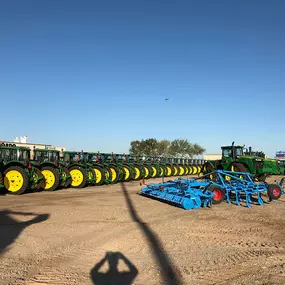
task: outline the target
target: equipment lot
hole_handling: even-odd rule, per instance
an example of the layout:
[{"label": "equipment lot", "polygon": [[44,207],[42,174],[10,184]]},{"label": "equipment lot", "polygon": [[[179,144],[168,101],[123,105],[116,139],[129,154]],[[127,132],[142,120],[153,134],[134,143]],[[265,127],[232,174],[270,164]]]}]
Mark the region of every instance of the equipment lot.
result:
[{"label": "equipment lot", "polygon": [[[278,201],[262,206],[253,205],[252,209],[228,204],[224,202],[211,208],[202,208],[188,211],[157,201],[136,194],[140,189],[138,181],[80,189],[68,189],[51,192],[30,193],[19,196],[6,195],[0,196],[1,215],[0,220],[1,229],[0,240],[1,253],[0,260],[0,284],[106,284],[108,276],[99,275],[96,266],[103,259],[107,252],[120,252],[133,266],[130,274],[116,274],[116,284],[266,284],[285,284],[285,200],[284,196]],[[109,254],[111,264],[116,265],[117,254]],[[127,270],[127,266],[120,260],[118,270]],[[273,176],[267,180],[271,182],[281,177]],[[148,182],[161,182],[160,178],[146,181]],[[106,272],[108,267],[104,264],[101,271]]]}]

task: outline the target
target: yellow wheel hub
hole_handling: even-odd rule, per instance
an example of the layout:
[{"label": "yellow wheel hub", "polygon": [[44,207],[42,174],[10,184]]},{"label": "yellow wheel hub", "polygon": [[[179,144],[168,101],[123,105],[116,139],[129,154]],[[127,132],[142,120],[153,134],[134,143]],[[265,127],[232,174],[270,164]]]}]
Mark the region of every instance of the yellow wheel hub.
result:
[{"label": "yellow wheel hub", "polygon": [[138,179],[140,175],[140,169],[136,167],[134,168],[135,170],[135,179]]},{"label": "yellow wheel hub", "polygon": [[185,170],[184,169],[181,165],[179,168],[179,175],[184,175]]},{"label": "yellow wheel hub", "polygon": [[112,176],[111,179],[113,183],[115,181],[117,177],[117,173],[114,168],[110,168]]},{"label": "yellow wheel hub", "polygon": [[109,171],[107,169],[105,172],[105,178],[108,179],[109,179]]},{"label": "yellow wheel hub", "polygon": [[174,176],[176,176],[178,172],[178,171],[177,167],[174,167],[175,172],[174,170]]},{"label": "yellow wheel hub", "polygon": [[74,169],[70,171],[70,173],[72,180],[71,185],[74,187],[76,187],[80,185],[83,181],[83,174],[80,170],[76,169]]},{"label": "yellow wheel hub", "polygon": [[49,170],[43,170],[41,171],[44,177],[46,184],[45,182],[45,186],[44,189],[47,190],[54,186],[55,182],[55,175]]},{"label": "yellow wheel hub", "polygon": [[155,177],[157,174],[157,170],[153,165],[152,167],[153,173],[152,177]]},{"label": "yellow wheel hub", "polygon": [[171,169],[168,165],[167,167],[167,175],[170,176],[171,174]]},{"label": "yellow wheel hub", "polygon": [[4,185],[7,190],[11,192],[15,192],[19,191],[22,187],[24,182],[24,179],[22,175],[19,171],[15,170],[11,170],[7,172],[4,178]]},{"label": "yellow wheel hub", "polygon": [[149,175],[149,170],[146,166],[144,169],[145,169],[145,176],[148,177]]},{"label": "yellow wheel hub", "polygon": [[127,180],[130,176],[130,172],[128,168],[124,167],[123,170],[124,168],[125,175],[124,180]]},{"label": "yellow wheel hub", "polygon": [[193,168],[193,173],[191,174],[197,174],[198,170],[196,166],[191,167]]},{"label": "yellow wheel hub", "polygon": [[96,183],[100,183],[102,179],[102,174],[100,170],[99,172],[99,170],[95,168],[94,170],[96,178]]}]

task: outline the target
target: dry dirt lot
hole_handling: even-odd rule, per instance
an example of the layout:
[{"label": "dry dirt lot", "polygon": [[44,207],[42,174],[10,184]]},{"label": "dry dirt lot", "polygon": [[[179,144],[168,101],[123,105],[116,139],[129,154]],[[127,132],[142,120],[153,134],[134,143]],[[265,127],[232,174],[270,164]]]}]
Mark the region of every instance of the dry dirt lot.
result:
[{"label": "dry dirt lot", "polygon": [[81,189],[69,189],[52,192],[31,193],[20,196],[0,195],[0,224],[1,228],[0,241],[0,284],[25,284],[29,285],[44,284],[116,284],[120,285],[137,284],[149,285],[156,284],[233,284],[285,284],[285,197],[276,202],[260,206],[255,205],[250,209],[224,203],[208,208],[187,211],[150,199],[137,195],[140,188],[138,181],[129,183]]}]

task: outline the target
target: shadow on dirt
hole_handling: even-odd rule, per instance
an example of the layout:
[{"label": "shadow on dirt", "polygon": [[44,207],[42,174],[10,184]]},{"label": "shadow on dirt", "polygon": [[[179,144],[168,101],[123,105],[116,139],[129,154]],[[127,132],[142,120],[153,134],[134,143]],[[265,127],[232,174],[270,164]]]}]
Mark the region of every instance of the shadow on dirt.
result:
[{"label": "shadow on dirt", "polygon": [[[90,274],[94,285],[131,285],[138,273],[137,269],[122,253],[118,252],[107,252],[104,258],[98,263],[94,267],[91,271]],[[120,271],[118,266],[121,259],[129,271]],[[105,272],[100,272],[105,263],[108,263],[108,270]]]},{"label": "shadow on dirt", "polygon": [[[39,214],[23,212],[16,212],[8,210],[0,210],[0,233],[1,231],[0,238],[0,255],[4,252],[9,245],[13,243],[25,228],[33,224],[45,221],[49,218],[49,214]],[[10,215],[31,216],[35,216],[35,217],[27,221],[19,221],[10,216]]]},{"label": "shadow on dirt", "polygon": [[128,193],[126,187],[124,183],[122,183],[122,189],[132,220],[138,224],[147,239],[153,255],[157,263],[160,267],[164,284],[171,285],[179,285],[182,283],[179,277],[175,271],[174,267],[170,259],[164,249],[159,239],[153,231],[141,220],[136,211]]}]

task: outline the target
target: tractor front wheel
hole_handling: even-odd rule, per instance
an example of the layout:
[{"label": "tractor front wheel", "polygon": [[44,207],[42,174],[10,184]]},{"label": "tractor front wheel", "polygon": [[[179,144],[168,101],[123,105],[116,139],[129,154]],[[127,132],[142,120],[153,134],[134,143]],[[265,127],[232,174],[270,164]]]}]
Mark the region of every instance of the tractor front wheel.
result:
[{"label": "tractor front wheel", "polygon": [[4,171],[4,185],[8,192],[8,193],[13,194],[19,195],[23,193],[28,189],[29,183],[29,178],[27,173],[23,168],[16,166],[11,166]]}]

